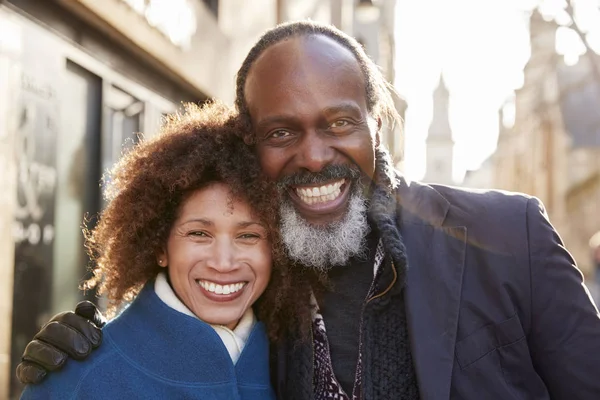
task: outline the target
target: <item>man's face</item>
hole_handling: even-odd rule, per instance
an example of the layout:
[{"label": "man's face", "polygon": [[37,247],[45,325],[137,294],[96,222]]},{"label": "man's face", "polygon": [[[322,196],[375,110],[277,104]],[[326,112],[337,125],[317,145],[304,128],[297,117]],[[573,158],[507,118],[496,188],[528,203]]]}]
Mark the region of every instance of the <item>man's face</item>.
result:
[{"label": "man's face", "polygon": [[302,218],[311,225],[326,226],[341,220],[348,209],[352,192],[358,185],[368,183],[373,177],[375,166],[374,148],[378,123],[368,114],[364,76],[358,63],[351,52],[334,41],[323,36],[293,38],[271,46],[256,60],[248,75],[245,88],[245,95],[256,136],[257,150],[262,168],[268,176],[284,185],[290,201]]}]

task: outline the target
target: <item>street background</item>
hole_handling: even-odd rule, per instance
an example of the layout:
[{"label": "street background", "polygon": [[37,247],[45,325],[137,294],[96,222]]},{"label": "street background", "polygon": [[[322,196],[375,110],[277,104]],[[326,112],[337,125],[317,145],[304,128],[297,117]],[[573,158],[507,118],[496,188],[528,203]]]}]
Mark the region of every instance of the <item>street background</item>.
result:
[{"label": "street background", "polygon": [[162,116],[177,110],[184,101],[202,102],[214,98],[233,103],[236,70],[262,32],[282,22],[307,18],[332,24],[356,38],[397,91],[396,107],[405,120],[403,126],[386,127],[383,138],[398,169],[411,179],[481,189],[499,188],[537,196],[545,203],[551,220],[584,273],[591,290],[599,281],[591,246],[600,246],[600,236],[591,237],[600,230],[600,0],[77,0],[0,0],[0,399],[18,398],[21,389],[14,372],[26,343],[54,313],[71,309],[84,298],[104,303],[92,293],[83,294],[77,287],[87,274],[88,261],[84,253],[81,229],[85,217],[91,225],[103,205],[100,177],[137,139],[136,132],[152,135],[159,129]]}]

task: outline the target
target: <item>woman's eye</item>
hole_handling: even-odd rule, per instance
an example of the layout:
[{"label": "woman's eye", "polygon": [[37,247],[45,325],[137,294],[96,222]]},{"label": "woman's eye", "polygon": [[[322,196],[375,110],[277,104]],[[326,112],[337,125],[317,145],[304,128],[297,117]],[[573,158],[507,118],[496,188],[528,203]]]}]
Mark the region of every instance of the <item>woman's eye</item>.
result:
[{"label": "woman's eye", "polygon": [[205,232],[201,231],[193,231],[189,233],[190,236],[199,237],[208,237],[208,236]]},{"label": "woman's eye", "polygon": [[260,237],[261,236],[257,234],[247,233],[248,234],[244,234],[240,235],[240,238],[243,239],[259,239]]},{"label": "woman's eye", "polygon": [[242,243],[247,244],[254,244],[258,243],[261,239],[263,237],[259,234],[255,233],[246,233],[238,236],[238,240]]}]

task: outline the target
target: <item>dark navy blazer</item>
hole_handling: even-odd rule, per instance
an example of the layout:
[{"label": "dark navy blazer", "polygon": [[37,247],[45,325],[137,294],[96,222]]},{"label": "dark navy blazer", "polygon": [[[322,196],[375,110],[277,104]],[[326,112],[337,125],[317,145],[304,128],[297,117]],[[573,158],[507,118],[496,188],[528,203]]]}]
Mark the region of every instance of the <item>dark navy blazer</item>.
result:
[{"label": "dark navy blazer", "polygon": [[[412,356],[422,400],[499,400],[518,399],[589,400],[600,399],[600,316],[583,284],[583,277],[549,221],[543,206],[538,199],[524,195],[497,191],[472,191],[442,186],[410,183],[400,178],[396,193],[397,219],[408,252],[408,268],[405,297]],[[278,354],[277,385],[280,389],[290,377],[284,377],[286,354]]]},{"label": "dark navy blazer", "polygon": [[495,191],[469,191],[441,186],[409,184],[401,179],[398,191],[399,221],[407,249],[409,261],[406,295],[408,320],[411,345],[422,400],[461,399],[524,399],[587,400],[600,399],[600,316],[583,284],[583,277],[550,222],[542,204],[538,199],[518,194]]}]

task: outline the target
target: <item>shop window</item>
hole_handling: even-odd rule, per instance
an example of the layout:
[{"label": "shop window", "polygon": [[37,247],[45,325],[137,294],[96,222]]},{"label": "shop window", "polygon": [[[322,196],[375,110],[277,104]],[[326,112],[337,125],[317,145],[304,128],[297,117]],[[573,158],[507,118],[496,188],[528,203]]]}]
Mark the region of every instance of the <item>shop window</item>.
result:
[{"label": "shop window", "polygon": [[70,309],[82,298],[83,294],[78,288],[82,280],[86,277],[89,261],[85,253],[81,228],[86,215],[92,225],[99,211],[100,199],[100,191],[97,185],[101,175],[100,162],[100,155],[102,96],[102,82],[101,78],[76,64],[71,62],[67,62],[64,85],[61,90],[62,96],[62,122],[57,145],[58,149],[57,166],[59,179],[56,194],[55,219],[56,229],[55,235],[52,287],[52,313]]},{"label": "shop window", "polygon": [[144,103],[126,92],[114,86],[110,86],[105,94],[105,127],[103,140],[102,161],[103,172],[109,170],[119,159],[122,154],[138,142],[138,135],[143,129],[142,125],[144,109]]}]

